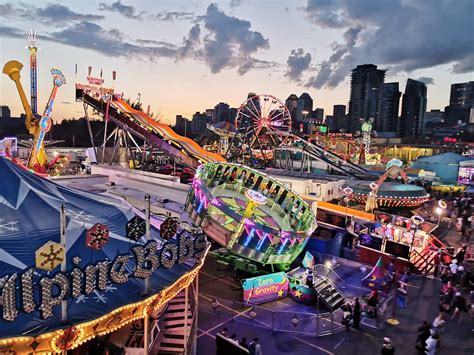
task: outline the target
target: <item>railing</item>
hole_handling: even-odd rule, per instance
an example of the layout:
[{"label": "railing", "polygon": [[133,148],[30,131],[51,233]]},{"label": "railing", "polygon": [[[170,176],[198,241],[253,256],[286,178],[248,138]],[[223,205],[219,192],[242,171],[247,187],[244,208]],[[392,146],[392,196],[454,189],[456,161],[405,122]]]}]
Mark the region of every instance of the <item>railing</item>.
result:
[{"label": "railing", "polygon": [[264,328],[276,332],[289,332],[318,337],[337,333],[344,328],[341,324],[342,316],[342,311],[338,310],[334,312],[315,313],[288,311],[272,309],[262,306],[254,306],[241,302],[224,299],[201,293],[201,300],[200,309],[205,312],[207,311],[216,316],[226,319],[231,319],[251,326]]}]

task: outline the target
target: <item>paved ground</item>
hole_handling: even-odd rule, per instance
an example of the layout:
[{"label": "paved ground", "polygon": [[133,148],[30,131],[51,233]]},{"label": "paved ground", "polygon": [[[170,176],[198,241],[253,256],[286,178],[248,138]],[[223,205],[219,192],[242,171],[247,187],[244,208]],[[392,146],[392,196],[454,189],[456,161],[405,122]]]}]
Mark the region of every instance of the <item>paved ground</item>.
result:
[{"label": "paved ground", "polygon": [[[286,332],[272,332],[270,324],[265,321],[271,318],[264,311],[256,310],[257,315],[252,317],[252,310],[231,302],[226,302],[215,310],[211,304],[214,296],[237,302],[241,300],[238,278],[242,275],[234,275],[228,271],[219,270],[211,256],[200,275],[200,301],[198,327],[198,354],[215,354],[215,334],[225,327],[229,328],[229,333],[250,339],[257,336],[261,339],[264,354],[379,354],[384,335],[391,337],[396,348],[396,354],[417,354],[414,348],[417,327],[425,320],[431,322],[436,315],[439,285],[439,281],[421,277],[413,277],[410,281],[408,296],[408,308],[404,309],[397,308],[396,317],[401,323],[397,326],[391,326],[382,321],[379,329],[373,328],[375,324],[370,320],[363,321],[371,326],[362,325],[361,331],[352,330],[348,332],[343,329],[336,334],[322,337]],[[459,355],[464,354],[474,354],[473,320],[465,318],[460,326],[453,321],[448,321],[441,345],[437,354]],[[361,264],[343,259],[338,259],[340,266],[335,269],[345,282],[338,284],[347,297],[359,296],[368,292],[359,283],[364,274],[360,271]],[[283,302],[290,312],[287,316],[287,329],[291,329],[291,319],[296,311],[312,313],[317,311],[311,307],[301,306],[289,298]],[[263,305],[272,309],[281,308],[283,301],[276,301],[279,303]],[[368,266],[366,273],[371,270]]]}]

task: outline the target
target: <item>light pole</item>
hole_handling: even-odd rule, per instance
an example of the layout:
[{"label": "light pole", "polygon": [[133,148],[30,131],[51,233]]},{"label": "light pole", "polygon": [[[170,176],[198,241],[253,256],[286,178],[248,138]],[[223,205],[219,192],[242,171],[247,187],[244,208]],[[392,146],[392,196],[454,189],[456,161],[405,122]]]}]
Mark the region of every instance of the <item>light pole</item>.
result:
[{"label": "light pole", "polygon": [[438,227],[439,229],[441,218],[441,217],[444,211],[447,207],[447,204],[445,200],[439,200],[438,202],[438,206],[436,207],[435,212],[438,216],[437,228]]}]

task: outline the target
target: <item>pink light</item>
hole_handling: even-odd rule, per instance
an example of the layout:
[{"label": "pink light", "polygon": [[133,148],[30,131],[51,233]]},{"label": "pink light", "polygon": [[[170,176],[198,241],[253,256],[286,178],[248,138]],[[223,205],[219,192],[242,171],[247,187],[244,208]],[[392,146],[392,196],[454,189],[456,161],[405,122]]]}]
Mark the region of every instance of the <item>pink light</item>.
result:
[{"label": "pink light", "polygon": [[254,222],[247,218],[246,218],[244,222],[245,225],[248,226],[254,226],[255,224]]},{"label": "pink light", "polygon": [[217,199],[219,198],[214,197],[211,201],[210,203],[213,205],[217,206],[221,206],[221,204],[219,200]]}]

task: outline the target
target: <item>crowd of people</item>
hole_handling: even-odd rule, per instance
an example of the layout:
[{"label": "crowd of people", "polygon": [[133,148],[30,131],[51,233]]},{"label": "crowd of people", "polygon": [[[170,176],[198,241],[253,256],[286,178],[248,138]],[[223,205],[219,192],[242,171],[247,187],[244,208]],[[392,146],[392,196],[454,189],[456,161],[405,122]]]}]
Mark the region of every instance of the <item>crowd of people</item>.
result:
[{"label": "crowd of people", "polygon": [[[236,349],[239,346],[247,350],[248,350],[248,354],[253,355],[262,355],[262,348],[259,342],[259,338],[255,337],[249,344],[246,337],[242,337],[239,339],[236,334],[229,335],[228,328],[224,327],[219,334],[223,337],[231,344],[236,345]],[[227,355],[230,353],[228,347],[221,353]],[[219,354],[219,345],[217,353]]]}]

